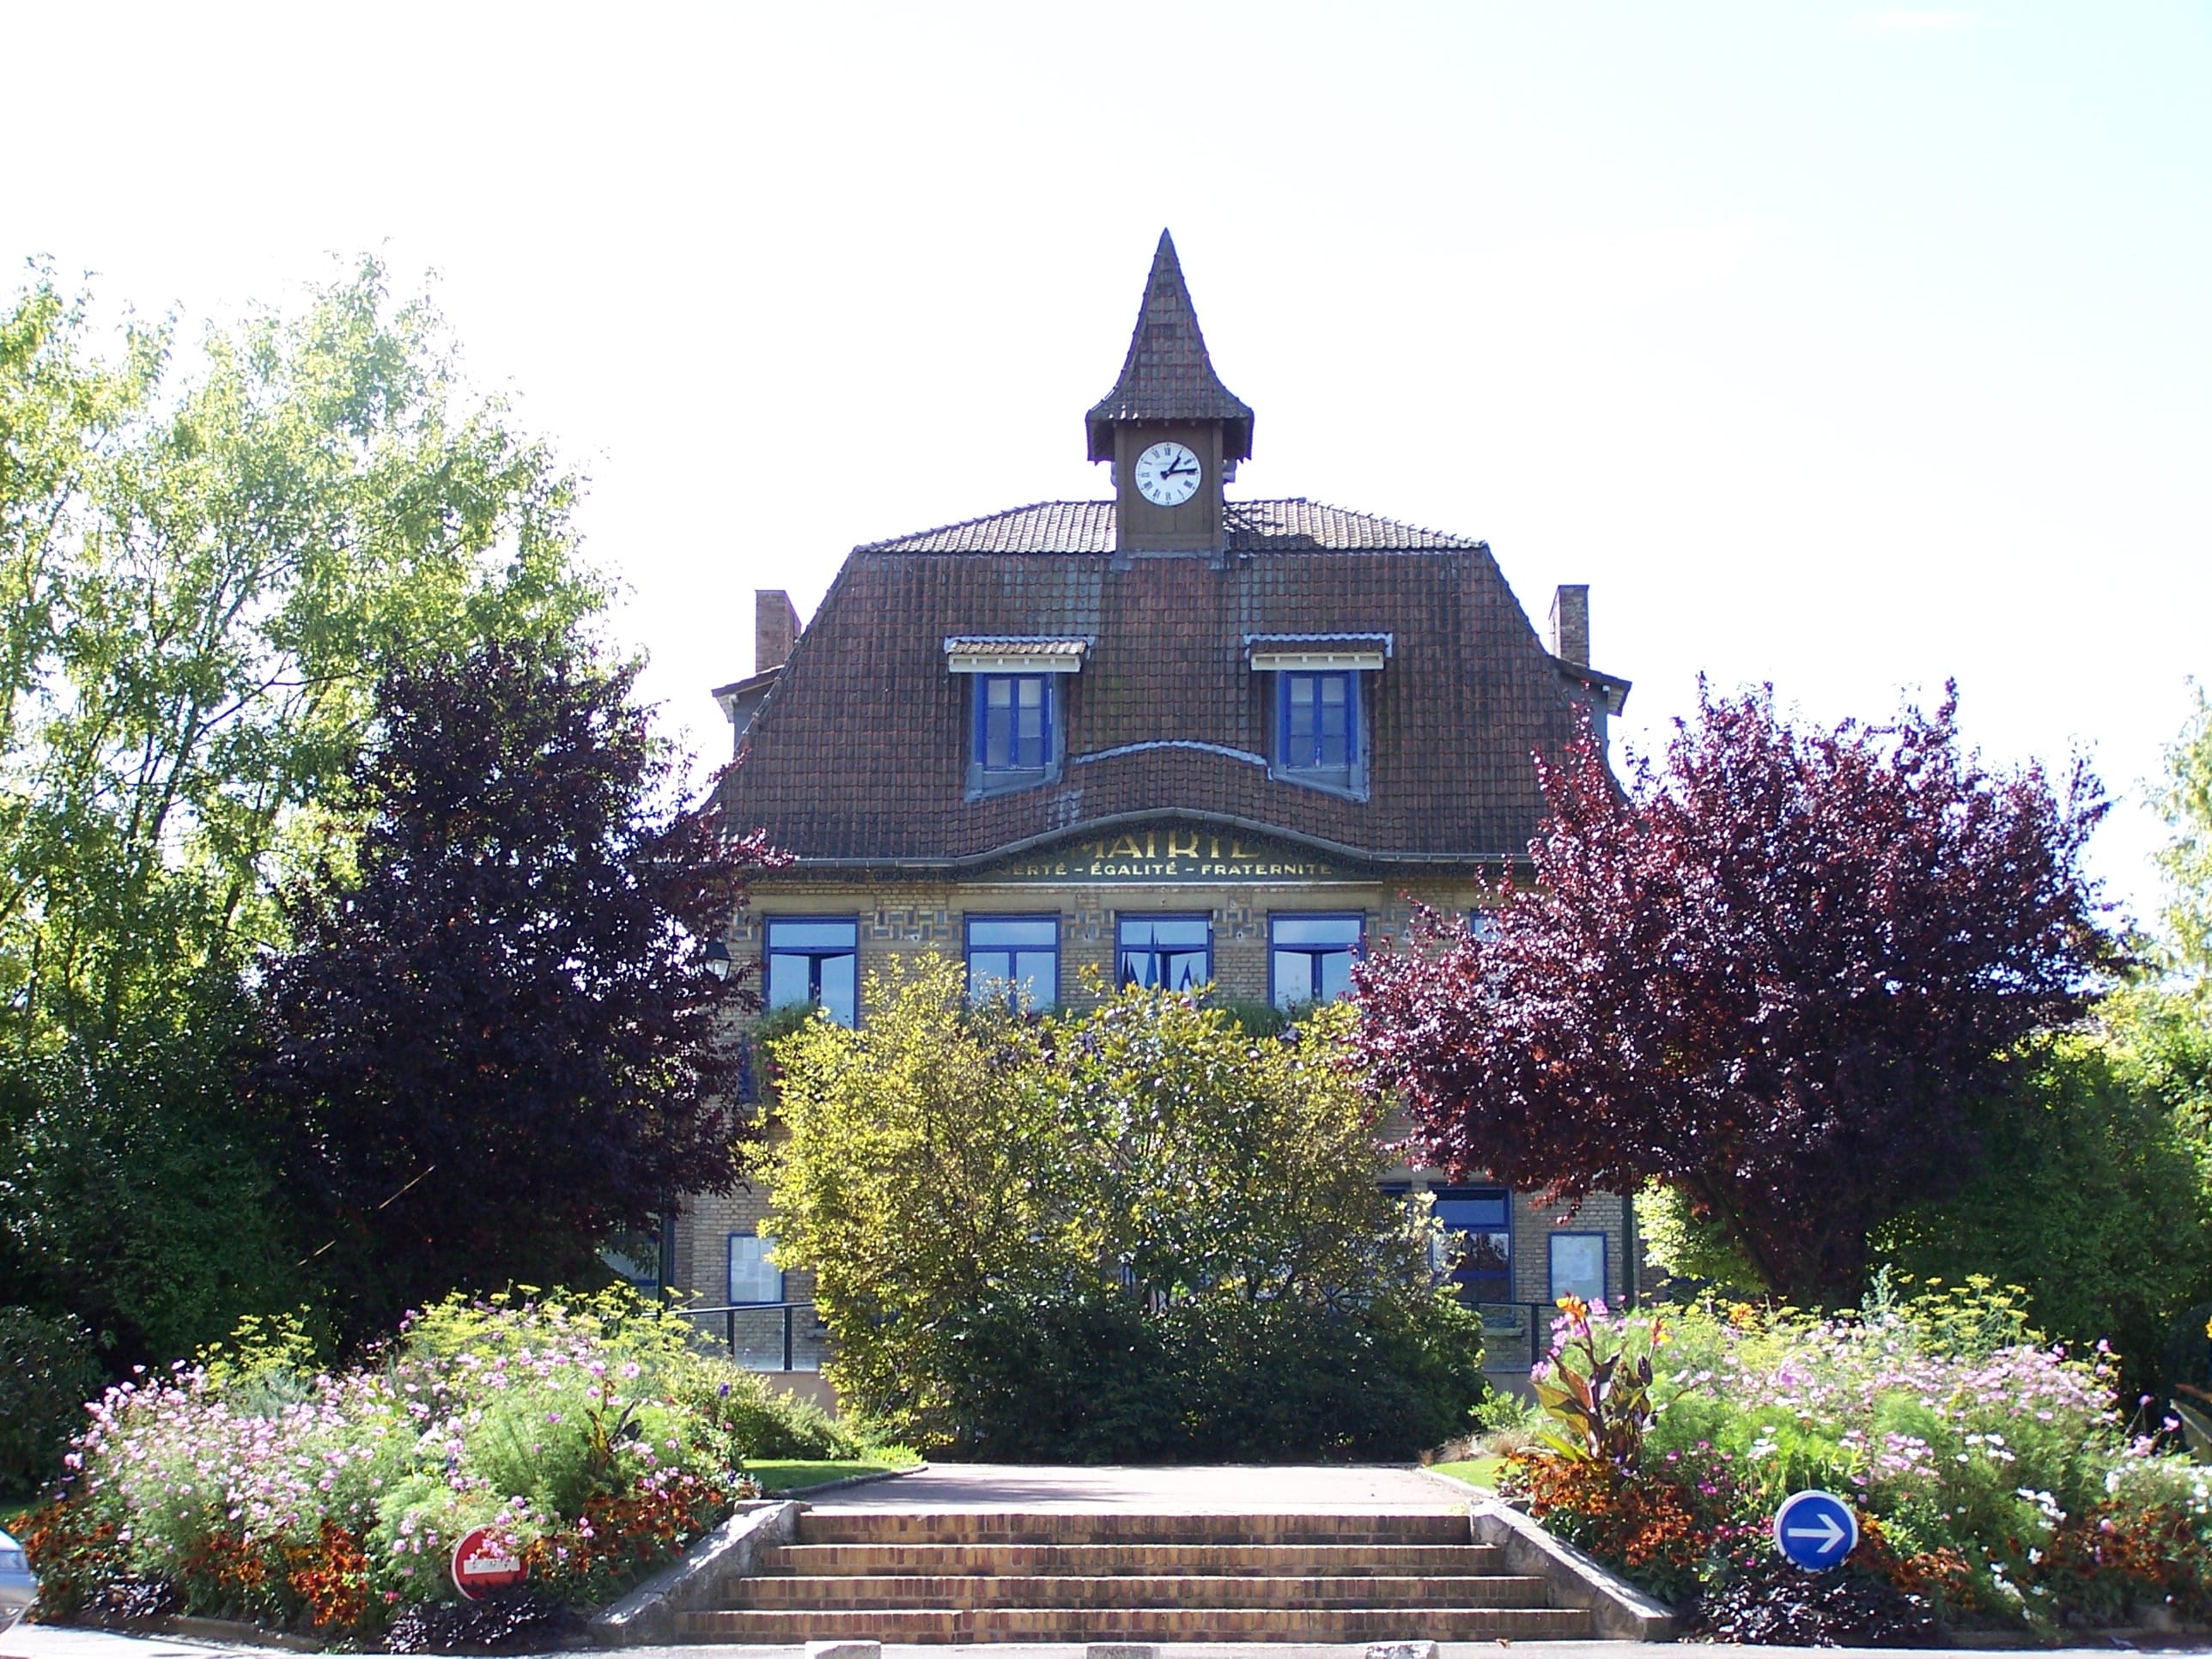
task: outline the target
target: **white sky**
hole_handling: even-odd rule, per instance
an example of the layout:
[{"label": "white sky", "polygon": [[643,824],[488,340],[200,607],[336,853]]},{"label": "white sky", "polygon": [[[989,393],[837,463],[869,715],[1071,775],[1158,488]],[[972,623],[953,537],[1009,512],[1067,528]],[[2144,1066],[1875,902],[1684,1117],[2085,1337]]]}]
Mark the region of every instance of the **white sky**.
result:
[{"label": "white sky", "polygon": [[1084,464],[1081,415],[1115,378],[1158,228],[1172,227],[1218,369],[1259,417],[1240,495],[1304,495],[1487,538],[1540,624],[1556,581],[1590,581],[1598,665],[1633,679],[1626,738],[1653,747],[1707,672],[1723,689],[1765,678],[1810,717],[1877,716],[1956,676],[1972,739],[2006,762],[2087,750],[2123,804],[2095,854],[2112,895],[2146,912],[2157,828],[2137,802],[2212,663],[2212,9],[2201,4],[1990,5],[1948,10],[1809,5],[679,6],[101,7],[0,0],[10,175],[0,193],[0,252],[94,273],[102,300],[219,318],[329,274],[328,254],[382,249],[404,287],[429,270],[479,383],[500,388],[593,480],[582,519],[592,552],[628,583],[621,631],[653,657],[647,689],[708,762],[728,744],[706,689],[750,670],[752,588],[787,586],[808,614],[852,544],[1045,497],[1103,495],[1105,474]]}]

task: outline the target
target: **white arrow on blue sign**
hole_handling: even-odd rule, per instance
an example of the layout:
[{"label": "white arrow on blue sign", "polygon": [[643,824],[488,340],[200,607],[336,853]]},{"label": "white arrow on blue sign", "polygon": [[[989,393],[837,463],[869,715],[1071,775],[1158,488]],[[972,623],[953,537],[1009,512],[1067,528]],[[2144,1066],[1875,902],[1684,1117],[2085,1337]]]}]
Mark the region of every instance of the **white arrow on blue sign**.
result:
[{"label": "white arrow on blue sign", "polygon": [[1850,1502],[1826,1491],[1812,1490],[1794,1492],[1781,1504],[1774,1516],[1773,1531],[1777,1548],[1795,1565],[1805,1570],[1816,1571],[1838,1565],[1857,1544],[1859,1534],[1855,1511]]}]

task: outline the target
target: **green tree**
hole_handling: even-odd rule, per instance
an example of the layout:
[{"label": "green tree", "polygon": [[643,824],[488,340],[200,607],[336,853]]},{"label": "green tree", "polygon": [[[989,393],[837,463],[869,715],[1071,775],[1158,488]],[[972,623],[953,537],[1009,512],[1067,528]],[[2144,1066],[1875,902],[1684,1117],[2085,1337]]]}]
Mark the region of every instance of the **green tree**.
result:
[{"label": "green tree", "polygon": [[2166,966],[2186,976],[2200,997],[2212,986],[2212,704],[2200,686],[2196,692],[2196,706],[2177,741],[2166,751],[2166,778],[2155,799],[2172,834],[2158,856],[2167,889],[2162,955]]},{"label": "green tree", "polygon": [[2163,1385],[2167,1347],[2188,1310],[2212,1297],[2212,1146],[2192,1127],[2203,1103],[2173,1092],[2125,994],[2106,1001],[2100,1030],[2049,1038],[2039,1045],[2019,1096],[1978,1113],[1986,1164],[1972,1185],[1943,1204],[1911,1209],[1887,1224],[1875,1253],[1912,1278],[1958,1285],[1974,1273],[2021,1288],[2036,1326],[2081,1349],[2107,1340],[2123,1358],[2126,1383],[2136,1389]]},{"label": "green tree", "polygon": [[254,953],[283,934],[274,893],[287,874],[344,851],[356,825],[333,805],[357,756],[380,676],[486,636],[562,636],[598,608],[600,587],[577,562],[569,517],[577,486],[544,446],[517,432],[501,404],[469,394],[439,319],[425,301],[395,304],[372,260],[313,292],[295,313],[258,313],[234,331],[210,331],[187,364],[173,322],[131,328],[112,362],[97,353],[82,300],[67,297],[44,268],[0,318],[0,1274],[38,1304],[78,1312],[131,1356],[179,1353],[289,1288],[292,1269],[260,1140],[236,1110],[232,1060]]},{"label": "green tree", "polygon": [[1281,1037],[1253,1039],[1227,1015],[1186,998],[1132,988],[1090,1012],[1037,1019],[996,1004],[970,1007],[959,965],[933,961],[869,989],[870,1023],[856,1032],[815,1020],[776,1044],[784,1139],[770,1168],[778,1260],[815,1273],[817,1301],[837,1342],[840,1389],[917,1443],[1012,1457],[1246,1456],[1337,1450],[1402,1455],[1451,1433],[1480,1391],[1474,1322],[1434,1281],[1425,1227],[1381,1190],[1380,1108],[1348,1060],[1349,1011],[1322,1009]]}]

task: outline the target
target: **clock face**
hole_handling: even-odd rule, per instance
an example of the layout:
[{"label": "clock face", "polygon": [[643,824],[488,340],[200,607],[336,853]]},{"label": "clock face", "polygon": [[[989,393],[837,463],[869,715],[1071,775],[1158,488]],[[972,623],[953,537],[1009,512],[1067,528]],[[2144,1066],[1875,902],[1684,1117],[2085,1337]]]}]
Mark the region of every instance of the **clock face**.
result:
[{"label": "clock face", "polygon": [[1201,465],[1194,453],[1181,443],[1169,441],[1154,444],[1141,453],[1134,465],[1134,480],[1139,492],[1148,501],[1162,507],[1176,507],[1188,501],[1195,493],[1200,482]]}]

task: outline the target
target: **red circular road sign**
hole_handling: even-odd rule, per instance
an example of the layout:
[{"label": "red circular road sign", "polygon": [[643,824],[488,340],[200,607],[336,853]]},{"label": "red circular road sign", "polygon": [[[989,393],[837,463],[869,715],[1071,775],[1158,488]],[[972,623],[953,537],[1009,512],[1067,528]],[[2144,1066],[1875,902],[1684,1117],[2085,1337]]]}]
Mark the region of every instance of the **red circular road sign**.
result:
[{"label": "red circular road sign", "polygon": [[523,1581],[527,1572],[524,1562],[503,1542],[495,1542],[492,1528],[478,1527],[466,1533],[456,1544],[451,1563],[452,1577],[458,1589],[466,1599],[479,1599],[485,1591],[509,1587]]}]

